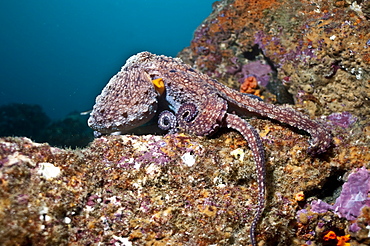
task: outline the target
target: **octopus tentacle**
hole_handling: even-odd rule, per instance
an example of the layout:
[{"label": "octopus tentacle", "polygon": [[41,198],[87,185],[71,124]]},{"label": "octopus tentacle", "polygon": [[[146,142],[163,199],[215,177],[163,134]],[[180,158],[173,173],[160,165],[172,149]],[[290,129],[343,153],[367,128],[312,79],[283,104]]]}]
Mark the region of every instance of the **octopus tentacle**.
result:
[{"label": "octopus tentacle", "polygon": [[258,188],[258,201],[257,210],[254,217],[250,230],[250,236],[252,245],[257,245],[255,235],[258,222],[260,219],[265,206],[265,169],[265,157],[264,148],[260,136],[255,128],[251,126],[248,122],[242,119],[236,115],[227,113],[225,120],[227,128],[232,128],[240,132],[248,142],[248,146],[249,146],[251,150],[256,164],[256,168]]},{"label": "octopus tentacle", "polygon": [[227,110],[227,102],[222,98],[216,95],[212,97],[208,98],[207,97],[205,102],[198,104],[192,102],[184,103],[180,106],[176,115],[179,130],[185,132],[199,136],[205,136],[213,134],[223,123],[224,118]]},{"label": "octopus tentacle", "polygon": [[240,93],[217,82],[209,79],[208,82],[212,84],[219,92],[220,96],[226,99],[228,102],[245,111],[282,122],[307,132],[311,135],[310,146],[308,152],[313,155],[325,152],[330,146],[332,141],[332,137],[322,125],[318,122],[309,118],[309,117],[287,106],[279,106],[265,103],[257,99],[252,98],[247,95]]},{"label": "octopus tentacle", "polygon": [[161,112],[158,119],[158,127],[163,130],[168,130],[171,132],[172,132],[176,131],[177,123],[176,116],[171,112],[167,110],[165,110]]}]

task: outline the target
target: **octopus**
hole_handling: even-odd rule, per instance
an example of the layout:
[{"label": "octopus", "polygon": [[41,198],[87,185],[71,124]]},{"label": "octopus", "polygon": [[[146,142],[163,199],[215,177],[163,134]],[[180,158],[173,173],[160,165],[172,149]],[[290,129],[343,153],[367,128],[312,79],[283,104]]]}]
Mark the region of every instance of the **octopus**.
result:
[{"label": "octopus", "polygon": [[200,136],[210,136],[222,127],[230,128],[239,132],[246,139],[251,150],[256,167],[258,190],[258,202],[252,223],[250,227],[250,239],[253,246],[257,245],[256,234],[258,222],[261,218],[265,205],[266,186],[265,181],[265,154],[262,141],[258,131],[242,116],[257,116],[272,119],[289,125],[304,131],[310,135],[308,154],[315,155],[325,152],[330,146],[332,139],[330,133],[318,122],[286,105],[280,106],[265,103],[260,98],[239,92],[222,84],[188,65],[178,58],[173,58],[161,55],[156,55],[149,52],[141,52],[129,58],[119,72],[113,76],[97,98],[89,117],[88,124],[94,131],[96,137],[109,134],[123,134],[156,119],[159,128],[170,133],[183,132]]}]

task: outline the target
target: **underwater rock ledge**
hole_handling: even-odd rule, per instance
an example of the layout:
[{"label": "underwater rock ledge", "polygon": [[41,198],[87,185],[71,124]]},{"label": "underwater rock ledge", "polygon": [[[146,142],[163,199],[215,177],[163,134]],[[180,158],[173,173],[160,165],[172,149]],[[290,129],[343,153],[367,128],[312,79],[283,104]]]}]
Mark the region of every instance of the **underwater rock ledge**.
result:
[{"label": "underwater rock ledge", "polygon": [[[129,135],[100,137],[94,140],[88,148],[74,150],[55,148],[45,144],[36,143],[26,138],[0,138],[0,245],[67,245],[112,244],[135,245],[232,245],[248,245],[248,232],[257,202],[257,186],[255,179],[254,163],[246,142],[241,135],[232,131],[227,131],[210,138],[196,137],[180,134],[161,136],[150,135],[142,136]],[[337,228],[337,235],[351,233],[351,246],[355,239],[364,240],[363,235],[366,231],[366,215],[359,216],[358,231],[348,231],[353,221],[343,220],[331,211],[313,214],[310,210],[311,202],[319,198],[328,202],[336,198],[343,181],[331,187],[332,178],[339,180],[352,170],[364,166],[369,169],[370,157],[368,140],[369,130],[366,137],[356,135],[357,124],[346,128],[328,123],[335,137],[335,146],[330,152],[316,158],[306,155],[308,137],[268,120],[254,119],[250,123],[258,129],[262,136],[267,158],[267,206],[258,228],[257,240],[269,245],[300,245],[309,241],[321,245],[327,232]]]}]

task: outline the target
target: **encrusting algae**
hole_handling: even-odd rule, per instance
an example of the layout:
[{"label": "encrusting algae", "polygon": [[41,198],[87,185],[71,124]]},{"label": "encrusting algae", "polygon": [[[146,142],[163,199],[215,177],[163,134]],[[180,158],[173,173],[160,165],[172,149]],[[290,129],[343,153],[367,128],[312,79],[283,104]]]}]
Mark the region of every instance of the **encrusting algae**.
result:
[{"label": "encrusting algae", "polygon": [[[354,218],[348,219],[332,209],[337,201],[346,201],[349,187],[356,194],[356,184],[368,177],[370,169],[369,79],[369,1],[313,1],[250,1],[229,0],[215,2],[213,12],[197,30],[190,47],[178,54],[186,62],[212,77],[238,90],[245,78],[252,76],[256,78],[261,95],[269,103],[296,102],[295,109],[309,115],[327,126],[333,137],[333,147],[326,153],[313,157],[307,153],[309,136],[285,125],[266,119],[248,119],[251,126],[259,131],[266,157],[266,206],[257,227],[256,241],[261,245],[369,245],[370,210],[368,197],[360,196],[365,204]],[[246,140],[237,132],[222,129],[211,137],[199,137],[187,134],[102,136],[96,139],[86,148],[73,150],[52,147],[47,144],[36,143],[26,138],[0,138],[0,245],[69,245],[110,244],[133,245],[244,245],[250,244],[249,231],[257,205],[258,189],[252,152]],[[356,197],[367,192],[365,185],[360,186]],[[155,92],[160,94],[161,82]]]}]

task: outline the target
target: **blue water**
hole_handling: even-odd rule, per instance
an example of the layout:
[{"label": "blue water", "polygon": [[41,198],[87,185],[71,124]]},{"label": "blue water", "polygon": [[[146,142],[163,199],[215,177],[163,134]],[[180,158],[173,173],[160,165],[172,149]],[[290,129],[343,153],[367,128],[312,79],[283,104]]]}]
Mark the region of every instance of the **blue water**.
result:
[{"label": "blue water", "polygon": [[213,0],[76,0],[11,0],[0,1],[0,104],[17,103],[37,104],[41,105],[48,116],[54,119],[62,118],[72,111],[85,111],[92,108],[95,98],[111,77],[118,71],[128,57],[138,52],[147,50],[153,53],[174,56],[182,49],[190,44],[194,30],[211,13]]}]

